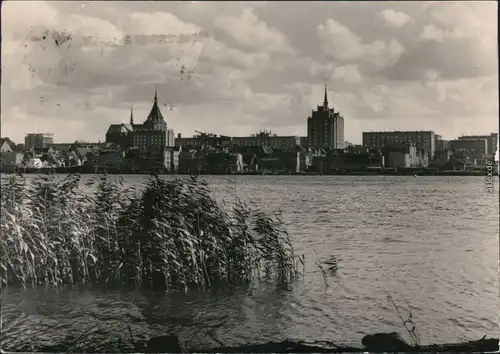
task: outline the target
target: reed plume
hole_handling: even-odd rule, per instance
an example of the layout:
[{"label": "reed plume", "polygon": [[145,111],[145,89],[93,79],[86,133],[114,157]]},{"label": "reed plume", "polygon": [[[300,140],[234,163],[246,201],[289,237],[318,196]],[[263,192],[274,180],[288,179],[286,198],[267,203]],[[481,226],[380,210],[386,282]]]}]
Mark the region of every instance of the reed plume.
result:
[{"label": "reed plume", "polygon": [[27,287],[42,285],[56,286],[77,284],[137,287],[166,290],[196,288],[204,289],[222,283],[243,284],[266,277],[286,284],[301,275],[290,239],[280,219],[257,210],[251,210],[238,200],[231,209],[224,208],[212,197],[208,186],[203,180],[196,178],[164,180],[156,176],[150,177],[142,187],[123,188],[123,180],[100,175],[84,185],[76,173],[61,179],[56,176],[38,176],[28,179],[19,175],[2,178],[0,260],[0,278],[2,285],[17,284]]}]

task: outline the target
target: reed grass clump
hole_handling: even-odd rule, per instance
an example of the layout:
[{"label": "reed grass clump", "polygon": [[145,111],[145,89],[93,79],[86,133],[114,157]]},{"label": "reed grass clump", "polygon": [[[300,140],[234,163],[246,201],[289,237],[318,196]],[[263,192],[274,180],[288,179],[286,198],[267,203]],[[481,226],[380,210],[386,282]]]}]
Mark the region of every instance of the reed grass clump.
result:
[{"label": "reed grass clump", "polygon": [[165,180],[155,176],[149,178],[142,188],[124,188],[122,181],[99,175],[83,186],[77,174],[61,179],[56,176],[38,176],[28,179],[19,175],[2,178],[1,208],[0,279],[3,285],[18,284],[23,286],[80,284],[129,286],[165,290],[196,288],[204,289],[221,283],[244,284],[256,279],[269,278],[286,284],[300,275],[298,261],[282,221],[277,217],[250,210],[238,200],[230,211],[213,200],[206,182],[196,178]]}]

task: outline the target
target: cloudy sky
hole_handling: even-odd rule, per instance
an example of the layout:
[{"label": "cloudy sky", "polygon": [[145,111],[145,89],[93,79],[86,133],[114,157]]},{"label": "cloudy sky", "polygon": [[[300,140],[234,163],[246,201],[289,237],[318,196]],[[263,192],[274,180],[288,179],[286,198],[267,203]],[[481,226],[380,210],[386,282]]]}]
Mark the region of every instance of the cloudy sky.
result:
[{"label": "cloudy sky", "polygon": [[324,84],[328,84],[330,102],[345,118],[345,136],[350,142],[360,143],[362,130],[433,130],[449,139],[464,133],[498,132],[497,4],[493,1],[468,2],[254,2],[77,2],[9,1],[2,4],[2,49],[1,134],[21,143],[26,132],[53,132],[57,142],[102,140],[110,123],[128,122],[132,103],[136,122],[144,120],[151,107],[155,86],[168,124],[177,132],[189,137],[197,130],[235,136],[250,134],[266,129],[281,135],[306,135],[306,118],[323,99]]}]

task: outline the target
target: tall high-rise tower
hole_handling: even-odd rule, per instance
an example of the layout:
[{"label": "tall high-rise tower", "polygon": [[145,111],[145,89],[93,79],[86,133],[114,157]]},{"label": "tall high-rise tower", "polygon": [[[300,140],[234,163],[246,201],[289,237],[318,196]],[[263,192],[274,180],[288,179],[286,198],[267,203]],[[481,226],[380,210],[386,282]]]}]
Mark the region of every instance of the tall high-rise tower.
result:
[{"label": "tall high-rise tower", "polygon": [[308,143],[310,147],[314,148],[337,149],[344,149],[344,119],[340,114],[340,112],[335,112],[334,108],[329,108],[327,93],[328,94],[327,85],[325,85],[324,101],[322,106],[318,105],[316,111],[313,110],[311,116],[307,118]]}]

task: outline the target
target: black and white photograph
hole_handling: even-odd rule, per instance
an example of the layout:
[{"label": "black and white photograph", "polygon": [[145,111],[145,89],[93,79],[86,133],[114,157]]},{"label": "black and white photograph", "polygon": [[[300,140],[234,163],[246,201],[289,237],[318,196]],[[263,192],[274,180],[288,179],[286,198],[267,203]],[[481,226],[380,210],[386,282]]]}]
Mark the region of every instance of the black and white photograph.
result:
[{"label": "black and white photograph", "polygon": [[238,353],[497,352],[499,348],[499,126],[498,3],[494,1],[46,1],[10,0],[1,3],[0,244],[0,352],[99,353]]}]

